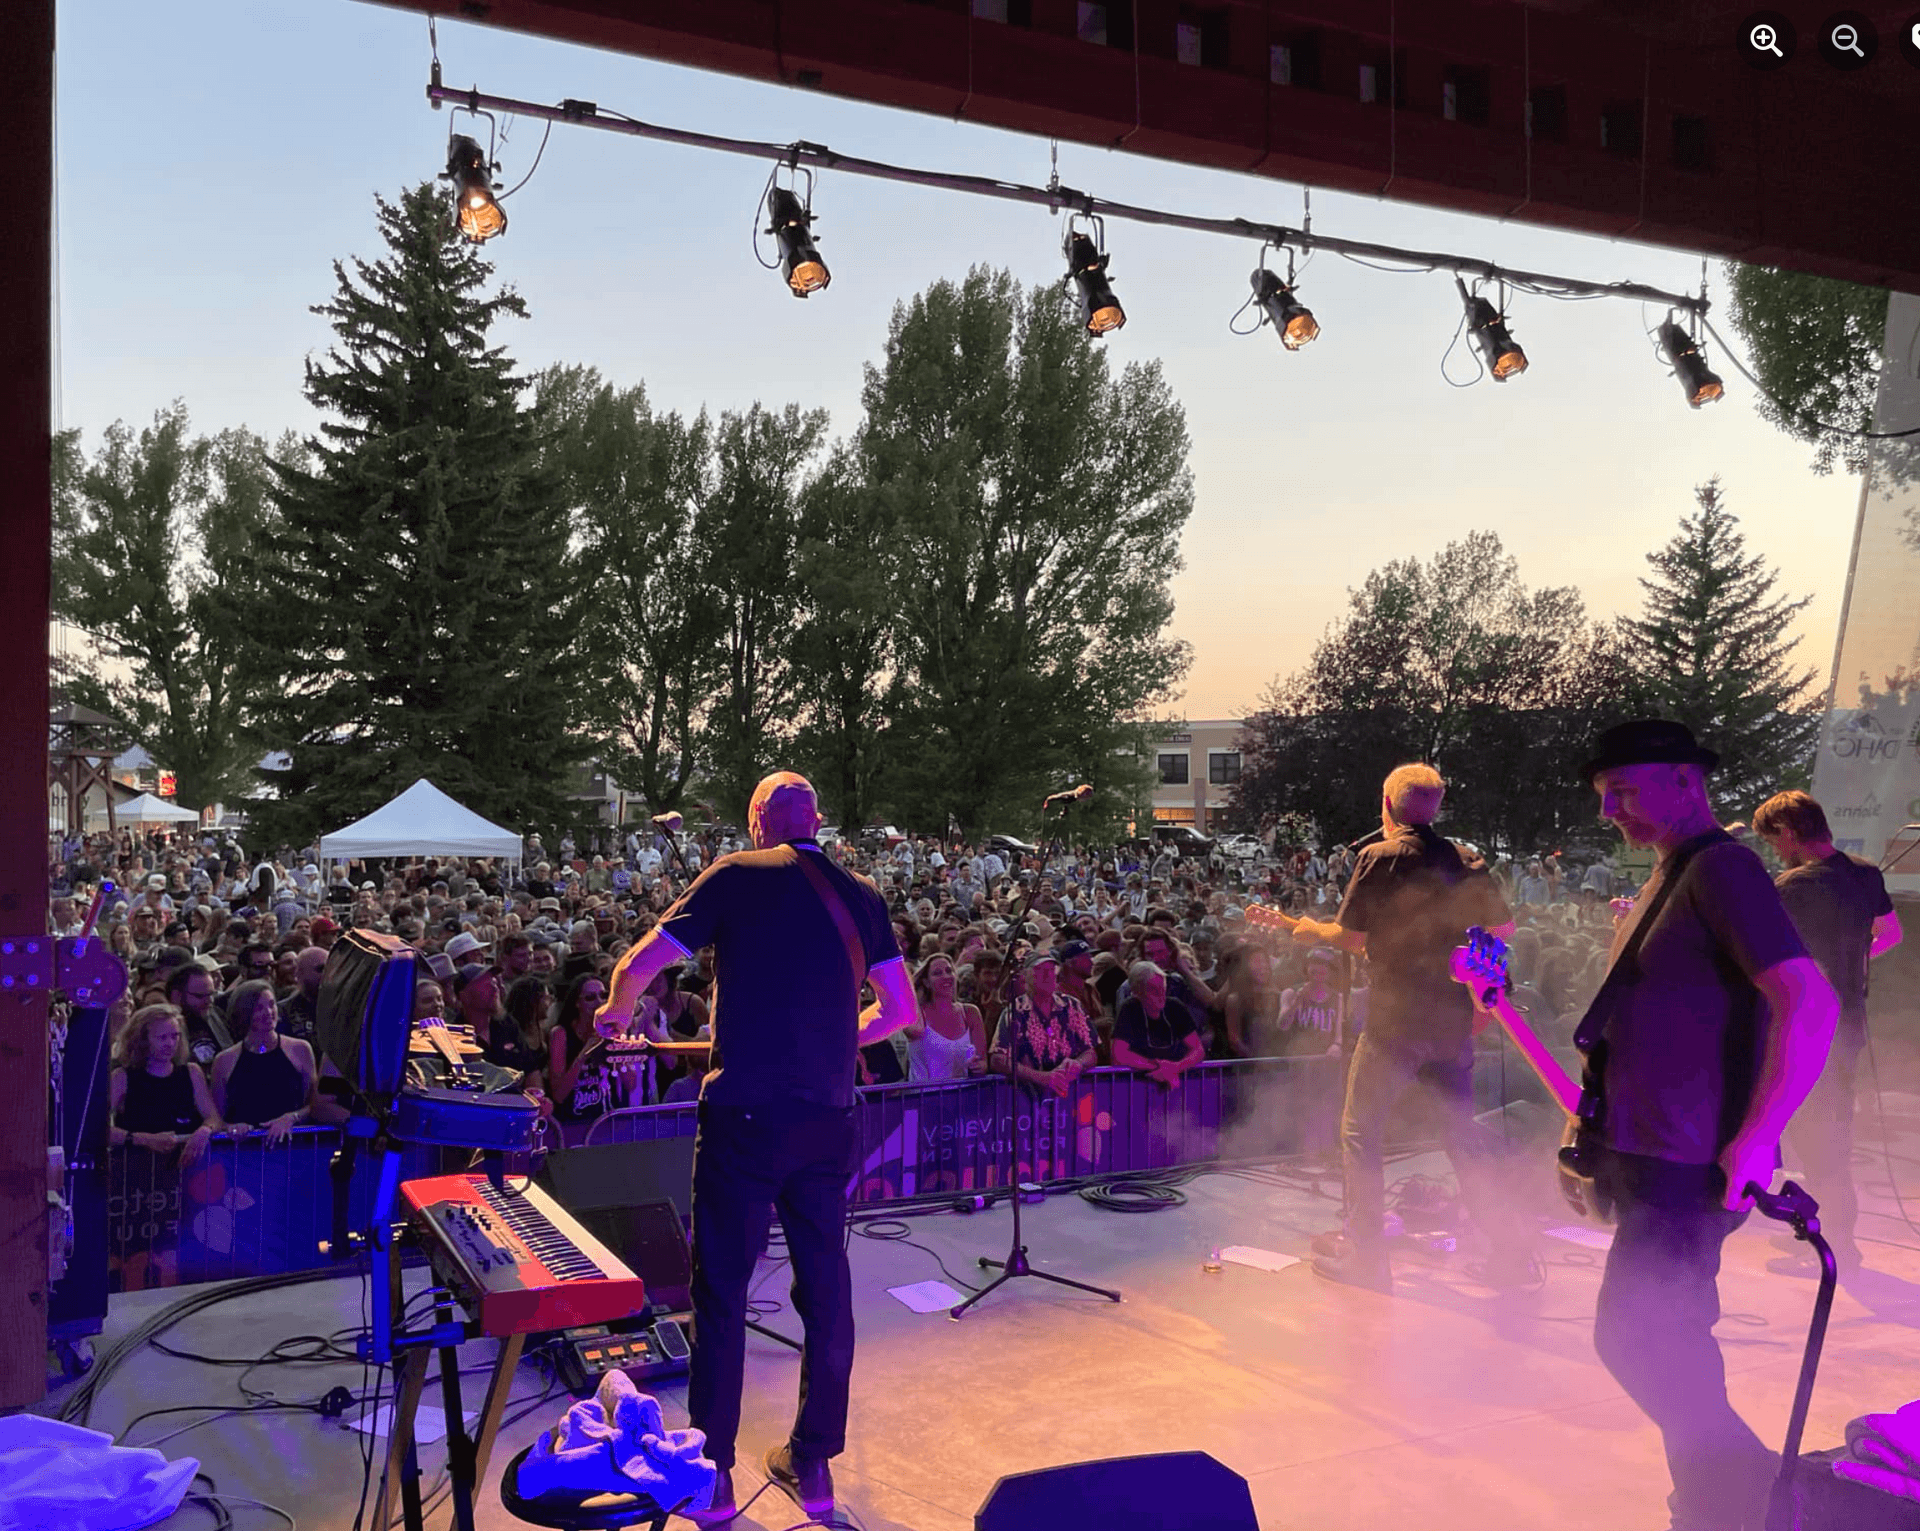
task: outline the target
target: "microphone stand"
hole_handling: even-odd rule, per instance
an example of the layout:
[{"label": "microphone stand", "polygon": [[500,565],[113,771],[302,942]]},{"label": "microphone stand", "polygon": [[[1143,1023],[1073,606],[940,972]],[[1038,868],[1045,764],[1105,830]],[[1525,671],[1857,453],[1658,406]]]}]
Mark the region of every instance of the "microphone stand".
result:
[{"label": "microphone stand", "polygon": [[[1105,1297],[1116,1303],[1123,1301],[1121,1292],[1060,1276],[1032,1266],[1022,1234],[1022,1200],[1017,1150],[1018,1112],[1021,1090],[1017,1081],[1020,1047],[1018,1036],[1009,1034],[1007,1086],[1010,1112],[1007,1140],[1007,1187],[1013,1211],[1010,1252],[1003,1261],[981,1255],[977,1262],[981,1269],[998,1269],[1001,1273],[982,1288],[949,1310],[949,1320],[959,1321],[969,1309],[1010,1280],[1020,1277],[1034,1277],[1054,1284]],[[1037,1136],[1039,1113],[1044,1102],[1036,1090],[1033,1097],[1033,1131]],[[1038,1162],[1030,1138],[1028,1146],[1029,1164]],[[1026,904],[1031,907],[1032,897],[1030,893]]]}]

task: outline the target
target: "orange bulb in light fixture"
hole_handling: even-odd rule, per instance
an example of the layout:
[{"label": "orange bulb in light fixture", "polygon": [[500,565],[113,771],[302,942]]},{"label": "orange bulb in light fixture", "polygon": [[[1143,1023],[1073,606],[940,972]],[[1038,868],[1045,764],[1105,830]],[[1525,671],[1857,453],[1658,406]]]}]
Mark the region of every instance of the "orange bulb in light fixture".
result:
[{"label": "orange bulb in light fixture", "polygon": [[793,192],[776,186],[769,192],[767,202],[771,232],[777,237],[781,251],[781,270],[793,295],[803,299],[830,286],[831,275],[814,242],[811,233],[812,214]]},{"label": "orange bulb in light fixture", "polygon": [[450,140],[446,174],[454,183],[456,191],[456,230],[472,243],[482,243],[505,232],[508,219],[495,196],[486,155],[474,139],[456,134]]},{"label": "orange bulb in light fixture", "polygon": [[1263,312],[1265,322],[1271,322],[1284,348],[1295,352],[1318,337],[1320,328],[1314,315],[1298,298],[1292,286],[1264,266],[1255,269],[1250,278],[1255,300]]},{"label": "orange bulb in light fixture", "polygon": [[1124,327],[1126,321],[1125,312],[1106,277],[1109,257],[1098,249],[1093,240],[1078,232],[1069,232],[1065,242],[1070,279],[1078,286],[1084,327],[1092,335],[1103,336]]}]

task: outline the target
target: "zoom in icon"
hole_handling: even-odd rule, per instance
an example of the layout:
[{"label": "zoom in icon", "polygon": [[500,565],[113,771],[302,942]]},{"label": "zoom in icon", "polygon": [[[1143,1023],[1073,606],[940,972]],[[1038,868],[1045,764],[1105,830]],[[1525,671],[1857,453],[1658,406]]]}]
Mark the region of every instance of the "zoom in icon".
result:
[{"label": "zoom in icon", "polygon": [[1797,32],[1791,20],[1781,13],[1772,11],[1758,11],[1748,15],[1741,23],[1738,41],[1740,52],[1750,67],[1764,70],[1784,67],[1794,56],[1797,46]]}]

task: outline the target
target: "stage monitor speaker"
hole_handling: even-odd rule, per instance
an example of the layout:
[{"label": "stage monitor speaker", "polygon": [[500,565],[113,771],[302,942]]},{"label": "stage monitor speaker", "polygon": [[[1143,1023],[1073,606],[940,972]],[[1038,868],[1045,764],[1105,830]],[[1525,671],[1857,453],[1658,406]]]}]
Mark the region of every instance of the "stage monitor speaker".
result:
[{"label": "stage monitor speaker", "polygon": [[548,1155],[536,1181],[573,1215],[604,1209],[628,1207],[651,1202],[670,1201],[683,1219],[690,1217],[694,1137],[687,1135],[632,1142],[601,1144],[557,1151]]},{"label": "stage monitor speaker", "polygon": [[1259,1531],[1247,1481],[1204,1452],[1183,1452],[1092,1461],[1004,1477],[993,1487],[975,1517],[975,1531],[1055,1531],[1064,1527],[1098,1527],[1100,1531]]},{"label": "stage monitor speaker", "polygon": [[662,1200],[632,1205],[589,1209],[567,1208],[593,1236],[606,1246],[643,1281],[649,1308],[670,1313],[686,1312],[690,1305],[691,1261],[688,1237],[680,1217],[671,1200]]},{"label": "stage monitor speaker", "polygon": [[393,936],[362,929],[342,931],[326,960],[316,1001],[315,1036],[320,1053],[358,1090],[385,1103],[401,1089],[411,1035],[416,951]]}]

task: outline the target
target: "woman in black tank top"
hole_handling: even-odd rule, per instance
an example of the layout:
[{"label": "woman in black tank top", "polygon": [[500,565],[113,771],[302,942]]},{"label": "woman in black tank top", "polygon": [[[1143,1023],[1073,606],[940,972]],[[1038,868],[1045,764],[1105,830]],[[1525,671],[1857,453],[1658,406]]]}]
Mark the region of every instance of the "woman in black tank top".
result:
[{"label": "woman in black tank top", "polygon": [[281,1036],[277,1030],[278,1011],[270,984],[256,980],[240,984],[229,999],[229,1025],[243,1032],[240,1042],[218,1054],[213,1065],[213,1093],[219,1109],[234,1134],[264,1130],[270,1145],[281,1142],[294,1127],[307,1121],[317,1082],[317,1064],[310,1044],[301,1039]]},{"label": "woman in black tank top", "polygon": [[200,1161],[220,1120],[204,1074],[187,1058],[185,1022],[178,1007],[158,1003],[135,1011],[116,1040],[116,1065],[110,1080],[110,1142],[121,1158],[116,1170],[127,1210],[110,1226],[110,1264],[117,1269],[122,1291],[176,1283],[182,1172]]}]

